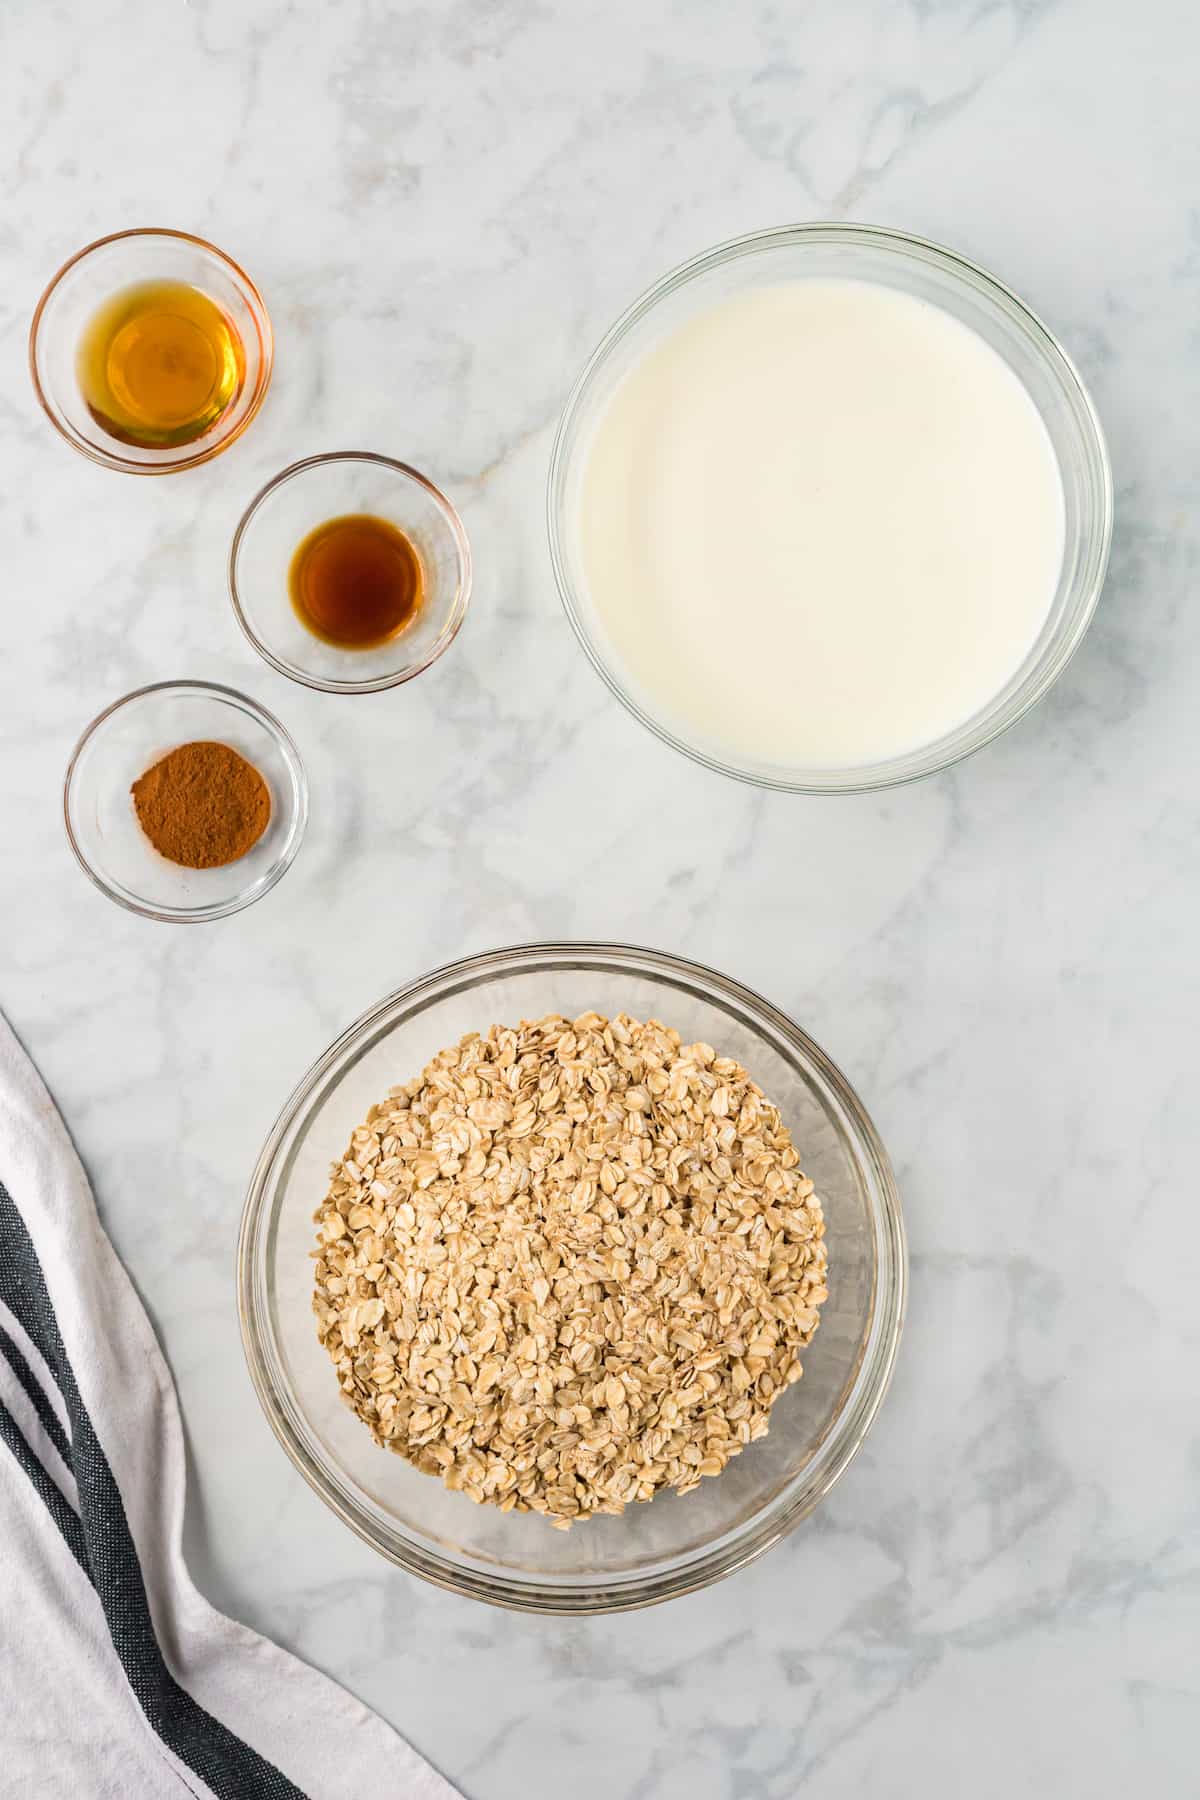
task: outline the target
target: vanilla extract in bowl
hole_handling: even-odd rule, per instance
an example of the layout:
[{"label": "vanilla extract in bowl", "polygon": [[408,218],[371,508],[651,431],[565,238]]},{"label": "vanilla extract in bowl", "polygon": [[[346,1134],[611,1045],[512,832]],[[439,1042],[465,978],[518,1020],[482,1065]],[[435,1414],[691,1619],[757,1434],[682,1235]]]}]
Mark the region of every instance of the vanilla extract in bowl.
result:
[{"label": "vanilla extract in bowl", "polygon": [[303,625],[317,638],[336,647],[349,650],[371,650],[393,639],[413,620],[423,603],[424,577],[420,556],[410,538],[390,521],[372,514],[360,513],[334,517],[315,528],[298,544],[290,563],[288,585],[293,609]]}]

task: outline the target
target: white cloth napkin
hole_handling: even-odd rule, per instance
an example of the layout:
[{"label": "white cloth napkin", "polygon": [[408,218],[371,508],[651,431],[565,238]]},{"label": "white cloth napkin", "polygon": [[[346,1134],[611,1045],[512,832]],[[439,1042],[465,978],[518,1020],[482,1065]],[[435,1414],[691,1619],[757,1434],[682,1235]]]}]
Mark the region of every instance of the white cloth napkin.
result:
[{"label": "white cloth napkin", "polygon": [[370,1794],[403,1800],[454,1800],[455,1790],[387,1725],[330,1680],[212,1608],[192,1585],[181,1555],[185,1470],[180,1420],[173,1383],[146,1314],[99,1221],[87,1179],[49,1095],[6,1024],[0,1017],[0,1700],[4,1713],[0,1795],[11,1800],[148,1800],[186,1793],[223,1800],[338,1800]]}]

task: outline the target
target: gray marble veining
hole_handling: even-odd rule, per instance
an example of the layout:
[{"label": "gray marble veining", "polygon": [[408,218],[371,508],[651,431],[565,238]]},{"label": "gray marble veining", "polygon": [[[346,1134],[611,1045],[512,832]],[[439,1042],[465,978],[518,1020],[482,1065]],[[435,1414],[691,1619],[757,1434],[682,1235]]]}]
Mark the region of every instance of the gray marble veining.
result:
[{"label": "gray marble veining", "polygon": [[[805,8],[772,0],[433,0],[426,5],[10,0],[0,12],[0,135],[8,177],[0,234],[0,519],[7,623],[0,667],[0,799],[4,828],[2,1004],[47,1076],[94,1178],[103,1215],[156,1320],[178,1379],[194,1466],[190,1558],[212,1599],[332,1672],[389,1717],[477,1800],[569,1792],[580,1800],[748,1800],[752,1796],[1182,1796],[1196,1792],[1200,1583],[1195,1048],[1200,817],[1194,780],[1200,572],[1200,25],[1183,0],[822,0]],[[311,1058],[369,1001],[429,965],[507,940],[591,934],[660,944],[722,967],[787,1007],[848,1071],[892,1148],[914,1253],[910,1315],[894,1388],[862,1455],[818,1516],[759,1565],[711,1591],[639,1616],[567,1624],[503,1616],[391,1572],[320,1507],[275,1446],[243,1372],[231,1268],[244,1181],[274,1112]],[[1052,696],[1006,738],[944,777],[884,796],[815,801],[748,792],[672,755],[611,702],[575,647],[553,592],[542,520],[552,422],[583,356],[620,307],[675,260],[743,229],[827,214],[895,224],[959,246],[1022,291],[1076,355],[1107,423],[1119,497],[1112,572],[1092,633]],[[24,368],[28,315],[52,268],[89,237],[136,222],[192,227],[246,261],[277,324],[277,379],[259,422],[227,456],[189,476],[146,483],[96,470],[59,443],[38,412]],[[70,744],[99,706],[143,681],[183,674],[228,680],[276,709],[299,741],[314,787],[309,841],[280,889],[241,917],[195,930],[151,926],[114,909],[76,871],[60,829],[59,786]],[[358,444],[426,466],[462,506],[478,565],[473,613],[450,655],[411,689],[352,702],[304,692],[254,660],[237,633],[223,585],[228,536],[255,486],[295,455]]]}]

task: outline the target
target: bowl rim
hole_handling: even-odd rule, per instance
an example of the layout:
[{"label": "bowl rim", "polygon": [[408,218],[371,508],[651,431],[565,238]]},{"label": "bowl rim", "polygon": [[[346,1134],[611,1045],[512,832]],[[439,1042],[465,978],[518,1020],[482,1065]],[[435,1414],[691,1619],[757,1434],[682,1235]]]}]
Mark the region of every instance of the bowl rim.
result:
[{"label": "bowl rim", "polygon": [[[559,418],[550,457],[546,491],[546,517],[551,561],[560,602],[585,655],[610,692],[643,727],[694,762],[753,787],[819,796],[873,792],[917,781],[952,767],[1007,732],[1041,700],[1065,670],[1090,626],[1106,578],[1113,527],[1113,476],[1106,440],[1095,405],[1074,361],[1039,315],[995,275],[948,246],[896,228],[833,219],[767,227],[722,241],[675,266],[647,288],[617,317],[588,357],[570,389]],[[1074,406],[1089,451],[1088,466],[1098,518],[1070,628],[1054,651],[1035,664],[1020,696],[949,750],[935,755],[939,740],[883,762],[802,772],[796,777],[742,767],[688,741],[641,705],[600,651],[584,621],[567,568],[562,500],[571,431],[590,383],[630,329],[673,292],[716,267],[776,246],[843,242],[878,249],[939,268],[996,303],[1022,331],[1034,354],[1055,373]]]},{"label": "bowl rim", "polygon": [[[237,1307],[247,1369],[266,1418],[288,1457],[320,1498],[360,1538],[394,1564],[444,1589],[516,1611],[564,1616],[632,1611],[698,1590],[754,1562],[785,1537],[825,1498],[857,1453],[890,1385],[907,1306],[907,1249],[899,1192],[886,1150],[861,1101],[837,1066],[793,1020],[754,990],[708,966],[663,951],[618,942],[544,941],[500,947],[442,964],[384,997],[354,1020],[313,1063],[284,1103],[264,1143],[248,1183],[237,1247]],[[285,1403],[272,1383],[265,1348],[271,1337],[258,1291],[275,1218],[276,1165],[347,1053],[392,1015],[416,1009],[473,983],[473,977],[563,967],[627,968],[715,991],[758,1025],[767,1024],[822,1078],[853,1127],[871,1204],[874,1250],[872,1319],[853,1385],[819,1449],[827,1453],[820,1478],[758,1524],[691,1558],[677,1571],[618,1577],[605,1583],[543,1586],[534,1578],[482,1572],[395,1535],[386,1541],[374,1530],[366,1512],[338,1485],[293,1429]]]},{"label": "bowl rim", "polygon": [[[227,563],[228,587],[234,614],[242,633],[259,656],[282,675],[311,689],[346,696],[386,691],[419,676],[436,663],[454,641],[464,621],[472,595],[473,569],[469,538],[459,512],[439,487],[418,468],[383,453],[363,450],[339,450],[319,453],[294,461],[276,473],[255,494],[240,517],[231,542]],[[346,680],[317,677],[282,658],[255,632],[242,606],[237,577],[237,563],[244,537],[260,507],[287,481],[314,468],[337,462],[370,463],[416,483],[432,497],[451,529],[458,557],[458,586],[446,624],[427,658],[395,673],[363,680]]]},{"label": "bowl rim", "polygon": [[[38,300],[31,321],[28,339],[28,360],[31,379],[40,406],[54,427],[69,445],[95,464],[119,472],[153,476],[171,475],[209,462],[238,440],[259,412],[271,383],[274,361],[274,334],[269,312],[257,284],[233,257],[212,242],[196,234],[169,227],[131,227],[96,238],[71,255],[55,272]],[[61,417],[44,389],[38,369],[38,348],[43,315],[56,289],[73,268],[109,244],[147,237],[178,240],[199,249],[225,265],[246,293],[259,341],[260,363],[253,396],[242,419],[219,440],[193,452],[165,462],[146,464],[93,444]]]},{"label": "bowl rim", "polygon": [[[78,864],[90,881],[108,898],[132,913],[160,922],[188,924],[203,923],[233,915],[255,902],[275,887],[293,863],[304,836],[308,818],[309,794],[306,772],[294,740],[278,719],[257,701],[225,684],[179,677],[146,684],[118,698],[97,714],[82,732],[71,753],[63,781],[63,821],[68,842]],[[169,691],[198,692],[214,696],[247,712],[259,722],[275,740],[289,769],[295,800],[295,818],[291,834],[284,851],[267,873],[226,901],[204,907],[180,909],[140,902],[112,885],[90,861],[77,838],[72,819],[74,780],[81,756],[96,733],[120,710],[153,694]]]}]

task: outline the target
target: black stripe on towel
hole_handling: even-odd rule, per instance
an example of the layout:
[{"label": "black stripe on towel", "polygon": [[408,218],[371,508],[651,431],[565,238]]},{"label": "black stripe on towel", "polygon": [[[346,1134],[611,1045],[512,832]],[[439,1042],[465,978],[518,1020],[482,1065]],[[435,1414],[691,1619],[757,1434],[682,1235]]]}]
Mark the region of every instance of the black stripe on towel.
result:
[{"label": "black stripe on towel", "polygon": [[[80,1558],[97,1591],[115,1648],[133,1692],[150,1725],[174,1755],[206,1782],[218,1800],[307,1800],[301,1789],[203,1708],[177,1682],[167,1666],[156,1637],[138,1557],[118,1487],[80,1395],[32,1239],[8,1190],[0,1181],[0,1294],[58,1380],[71,1427],[70,1460],[80,1500],[79,1526],[85,1555]],[[53,1513],[53,1504],[34,1480]],[[63,1497],[42,1471],[60,1501]]]},{"label": "black stripe on towel", "polygon": [[6,1405],[0,1399],[0,1437],[8,1446],[42,1500],[84,1573],[90,1579],[86,1547],[81,1522],[55,1482],[43,1467],[26,1441],[15,1418]]},{"label": "black stripe on towel", "polygon": [[8,1362],[34,1409],[45,1433],[68,1469],[71,1465],[71,1449],[58,1416],[20,1348],[0,1323],[0,1351]]}]

